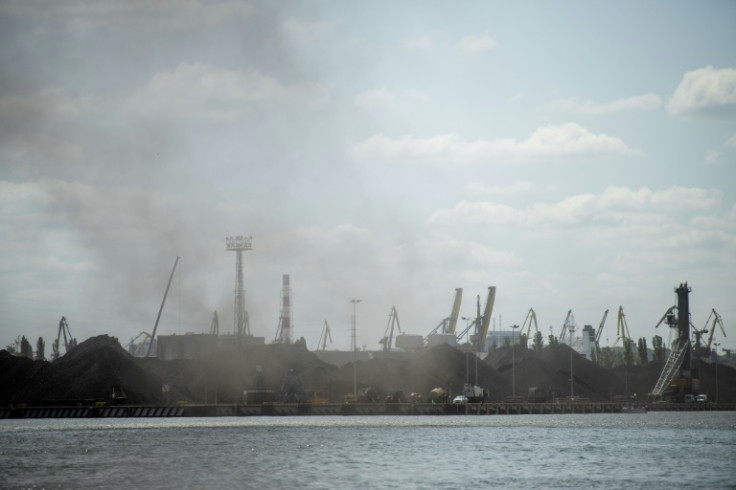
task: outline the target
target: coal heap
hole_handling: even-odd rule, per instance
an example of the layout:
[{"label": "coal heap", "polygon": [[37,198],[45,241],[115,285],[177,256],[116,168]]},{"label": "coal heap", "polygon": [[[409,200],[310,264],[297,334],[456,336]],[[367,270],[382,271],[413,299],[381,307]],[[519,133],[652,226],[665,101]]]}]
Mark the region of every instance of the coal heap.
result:
[{"label": "coal heap", "polygon": [[161,382],[140,367],[134,358],[125,351],[114,337],[104,335],[88,339],[54,362],[34,361],[24,358],[11,356],[4,352],[0,353],[0,402],[42,401],[63,403],[91,399],[103,401],[111,401],[113,385],[122,386],[128,398],[128,403],[153,403],[160,400]]},{"label": "coal heap", "polygon": [[[516,394],[526,398],[528,388],[536,387],[544,389],[548,395],[550,402],[553,398],[571,396],[570,374],[572,361],[573,395],[595,401],[609,401],[614,394],[623,394],[625,390],[624,383],[612,372],[594,364],[564,344],[557,344],[545,348],[538,352],[523,348],[515,347],[513,355],[515,362]],[[512,376],[512,354],[510,346],[493,350],[485,360],[493,366],[510,381]]]},{"label": "coal heap", "polygon": [[[87,340],[54,362],[34,361],[0,351],[0,403],[39,402],[60,403],[86,400],[111,402],[113,385],[123,387],[129,404],[173,402],[206,403],[236,403],[242,401],[244,390],[271,393],[276,401],[306,401],[316,396],[334,403],[343,403],[345,395],[353,391],[353,363],[340,367],[322,361],[301,342],[290,345],[259,345],[224,348],[203,358],[166,361],[136,358],[128,354],[114,337],[103,335]],[[654,387],[663,364],[651,362],[646,365],[605,369],[580,356],[565,345],[548,346],[537,352],[518,346],[514,348],[515,369],[512,370],[512,354],[510,346],[492,350],[484,360],[478,360],[473,354],[442,344],[417,354],[380,357],[356,364],[358,397],[371,393],[374,401],[384,400],[387,394],[402,393],[402,401],[415,391],[426,399],[430,390],[440,386],[453,395],[461,392],[465,383],[476,384],[488,392],[488,401],[502,401],[512,394],[512,376],[515,381],[516,395],[526,400],[528,388],[537,387],[545,391],[547,400],[570,396],[570,364],[572,359],[574,396],[596,401],[606,401],[628,392],[642,398]],[[720,401],[736,400],[736,369],[722,364],[717,368]],[[695,360],[694,365],[701,377],[701,391],[715,399],[715,365]],[[162,386],[169,387],[168,393],[163,393]]]},{"label": "coal heap", "polygon": [[277,399],[282,392],[298,390],[302,392],[305,401],[311,397],[311,391],[317,390],[323,380],[329,380],[331,376],[338,368],[319,360],[301,341],[291,345],[254,345],[227,348],[197,359],[162,361],[155,359],[139,359],[139,364],[170,386],[172,399],[185,401],[235,403],[241,400],[243,390],[272,390]]}]

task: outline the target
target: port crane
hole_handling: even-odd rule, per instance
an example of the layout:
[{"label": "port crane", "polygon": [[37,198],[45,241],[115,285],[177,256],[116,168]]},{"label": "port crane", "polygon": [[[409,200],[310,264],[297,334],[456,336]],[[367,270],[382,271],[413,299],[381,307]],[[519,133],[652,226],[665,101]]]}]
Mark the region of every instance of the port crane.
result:
[{"label": "port crane", "polygon": [[458,317],[462,299],[463,288],[455,288],[455,296],[450,316],[445,318],[439,322],[424,340],[426,341],[428,336],[440,332],[444,334],[455,334]]},{"label": "port crane", "polygon": [[481,314],[480,299],[480,295],[477,295],[476,310],[476,317],[462,317],[463,320],[469,321],[463,331],[456,335],[456,342],[459,344],[464,337],[469,333],[471,329],[475,329],[477,332],[477,326],[481,324],[482,319]]},{"label": "port crane", "polygon": [[322,333],[318,342],[318,348],[324,352],[326,348],[326,344],[329,338],[330,345],[332,344],[332,340],[330,331],[330,327],[326,319],[324,322]]},{"label": "port crane", "polygon": [[394,328],[396,327],[399,333],[403,333],[401,329],[397,311],[395,306],[392,306],[390,312],[388,321],[384,337],[378,342],[383,345],[383,351],[391,351],[392,344],[394,335]]},{"label": "port crane", "polygon": [[215,309],[211,322],[210,331],[210,335],[215,335],[219,336],[219,322],[218,313]]},{"label": "port crane", "polygon": [[617,336],[616,340],[613,345],[616,346],[619,340],[624,339],[624,342],[631,341],[631,338],[625,314],[622,306],[620,306],[618,311],[617,332]]},{"label": "port crane", "polygon": [[[567,343],[572,344],[575,327],[575,321],[574,316],[571,309],[567,313],[559,338],[560,343]],[[567,341],[568,335],[569,331],[569,341]]]},{"label": "port crane", "polygon": [[595,339],[596,347],[599,348],[600,344],[600,340],[602,333],[604,325],[606,321],[609,311],[610,310],[606,309],[603,316],[596,333]]},{"label": "port crane", "polygon": [[539,332],[536,314],[533,308],[529,308],[527,315],[521,327],[520,332],[524,334],[524,328],[527,324],[529,322],[527,329],[525,335],[526,333],[527,338],[531,338],[529,336],[531,329],[533,323],[534,329],[535,327],[535,332]]},{"label": "port crane", "polygon": [[59,357],[58,351],[59,347],[60,339],[63,334],[65,353],[77,345],[76,339],[72,337],[67,320],[63,315],[59,322],[57,338],[54,344],[52,357],[55,359]]},{"label": "port crane", "polygon": [[155,337],[157,329],[164,306],[170,287],[177,265],[181,257],[177,256],[174,263],[166,288],[164,296],[159,310],[151,337],[149,348],[147,352],[146,357],[150,357],[153,345],[153,340]]},{"label": "port crane", "polygon": [[482,316],[480,313],[480,295],[477,296],[477,314],[476,319],[467,326],[464,331],[456,336],[457,343],[470,332],[470,328],[475,328],[476,334],[470,336],[471,344],[475,346],[479,352],[486,352],[486,341],[495,299],[495,294],[496,290],[495,286],[488,287],[488,294],[484,310]]},{"label": "port crane", "polygon": [[724,337],[726,337],[725,331],[721,315],[718,314],[715,309],[712,309],[711,313],[706,321],[705,325],[705,329],[703,329],[707,331],[709,322],[711,321],[711,317],[713,317],[710,333],[706,347],[709,351],[712,345],[713,335],[715,330],[716,324],[719,326]]},{"label": "port crane", "polygon": [[[140,333],[130,340],[128,350],[129,353],[135,357],[142,357],[148,345],[152,342],[152,338],[150,334],[142,330]],[[142,342],[136,345],[136,341],[142,337],[144,337]]]}]

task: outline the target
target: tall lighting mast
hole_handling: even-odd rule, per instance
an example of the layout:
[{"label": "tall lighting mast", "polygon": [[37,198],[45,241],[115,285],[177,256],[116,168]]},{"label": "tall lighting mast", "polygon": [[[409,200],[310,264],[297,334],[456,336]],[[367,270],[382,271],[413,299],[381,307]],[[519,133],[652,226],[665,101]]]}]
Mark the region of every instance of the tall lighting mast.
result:
[{"label": "tall lighting mast", "polygon": [[352,299],[351,302],[353,306],[352,324],[351,333],[351,348],[353,351],[353,393],[357,398],[357,338],[356,334],[357,328],[357,304],[361,302],[361,299]]},{"label": "tall lighting mast", "polygon": [[247,310],[245,310],[245,291],[243,281],[242,252],[252,250],[252,236],[241,236],[226,237],[226,251],[236,251],[236,277],[234,294],[235,298],[234,311],[234,320],[233,333],[237,336],[238,346],[242,345],[242,339],[243,335],[249,336],[250,334]]}]

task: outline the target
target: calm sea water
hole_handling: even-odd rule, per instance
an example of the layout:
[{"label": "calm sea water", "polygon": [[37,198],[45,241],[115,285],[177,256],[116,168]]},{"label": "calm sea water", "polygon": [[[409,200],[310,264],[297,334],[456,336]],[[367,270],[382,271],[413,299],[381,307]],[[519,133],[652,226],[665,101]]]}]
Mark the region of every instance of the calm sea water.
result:
[{"label": "calm sea water", "polygon": [[5,488],[329,488],[493,488],[736,488],[736,412],[658,413],[640,414],[589,414],[497,416],[397,416],[189,418],[169,419],[86,419],[0,420],[0,487]]}]

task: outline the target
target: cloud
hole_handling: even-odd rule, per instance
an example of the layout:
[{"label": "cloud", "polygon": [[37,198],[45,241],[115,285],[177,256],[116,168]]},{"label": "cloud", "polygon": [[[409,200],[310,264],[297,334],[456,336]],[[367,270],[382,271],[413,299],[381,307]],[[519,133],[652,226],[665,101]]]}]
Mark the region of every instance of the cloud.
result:
[{"label": "cloud", "polygon": [[282,27],[285,34],[293,39],[298,44],[310,44],[316,42],[332,31],[333,25],[328,21],[323,20],[301,19],[291,17],[283,22]]},{"label": "cloud", "polygon": [[468,187],[469,192],[494,195],[515,195],[527,193],[531,191],[535,188],[535,183],[528,181],[518,181],[507,185],[499,186],[490,186],[482,182],[473,182]]},{"label": "cloud", "polygon": [[64,90],[56,88],[46,88],[30,94],[10,94],[0,97],[0,118],[12,120],[16,126],[19,121],[32,121],[37,124],[40,120],[46,120],[50,119],[61,122],[75,121],[98,110],[102,102],[99,98],[88,96],[78,96],[71,94]]},{"label": "cloud", "polygon": [[455,48],[467,55],[476,55],[490,50],[498,45],[497,41],[488,34],[484,34],[479,36],[466,36],[459,40],[455,45]]},{"label": "cloud", "polygon": [[536,129],[526,140],[507,139],[464,141],[452,134],[437,135],[429,138],[419,138],[409,135],[396,139],[380,134],[374,135],[354,147],[353,152],[356,157],[367,160],[387,160],[413,163],[463,163],[491,160],[566,157],[592,157],[622,155],[637,155],[639,151],[628,147],[621,139],[601,133],[596,135],[574,122],[555,126],[546,126]]},{"label": "cloud", "polygon": [[[706,151],[706,155],[704,161],[705,165],[716,165],[720,163],[724,155],[724,151],[720,150],[714,150],[710,149]],[[728,151],[728,150],[736,148],[736,134],[734,134],[723,143],[722,148]]]},{"label": "cloud", "polygon": [[217,120],[229,120],[241,115],[246,105],[258,102],[312,102],[324,97],[324,88],[318,84],[286,85],[257,71],[239,70],[230,70],[205,64],[195,63],[191,64],[181,64],[173,70],[156,74],[149,83],[130,98],[127,103],[127,109],[131,112],[153,117],[174,118],[190,117]]},{"label": "cloud", "polygon": [[722,192],[711,189],[675,187],[656,191],[646,188],[636,190],[620,187],[609,187],[599,194],[581,194],[572,196],[553,203],[536,203],[524,208],[517,208],[496,202],[477,202],[461,201],[451,208],[438,210],[431,215],[427,222],[434,225],[473,226],[483,225],[525,227],[544,227],[556,225],[577,226],[585,224],[592,224],[614,226],[661,223],[669,220],[670,213],[696,213],[714,211],[722,200]]},{"label": "cloud", "polygon": [[707,165],[713,165],[718,164],[722,156],[722,152],[715,150],[709,150],[706,152],[706,156],[704,162]]},{"label": "cloud", "polygon": [[168,0],[150,0],[128,1],[106,0],[91,2],[83,0],[72,0],[61,2],[50,2],[43,0],[10,0],[0,3],[0,8],[11,15],[44,17],[49,16],[72,19],[78,24],[106,24],[113,23],[138,25],[142,23],[155,24],[159,27],[190,28],[207,24],[215,24],[226,21],[249,18],[258,12],[257,8],[250,4],[237,0],[223,0],[215,2],[204,0],[190,0],[184,5],[179,2]]},{"label": "cloud", "polygon": [[595,115],[606,114],[624,111],[643,110],[652,110],[657,109],[661,106],[660,96],[651,93],[620,99],[604,103],[582,99],[577,97],[553,101],[549,106],[550,110],[561,112],[578,114]]},{"label": "cloud", "polygon": [[404,90],[394,91],[383,88],[369,90],[362,92],[355,97],[355,104],[363,110],[368,111],[403,108],[410,103],[415,101],[424,102],[428,101],[429,97],[426,93],[416,90]]},{"label": "cloud", "polygon": [[717,69],[710,66],[687,72],[667,104],[667,109],[671,115],[688,115],[710,117],[716,117],[733,116],[736,112],[736,69]]},{"label": "cloud", "polygon": [[427,35],[407,41],[403,45],[404,47],[411,50],[428,50],[432,48],[434,44],[432,38]]}]

